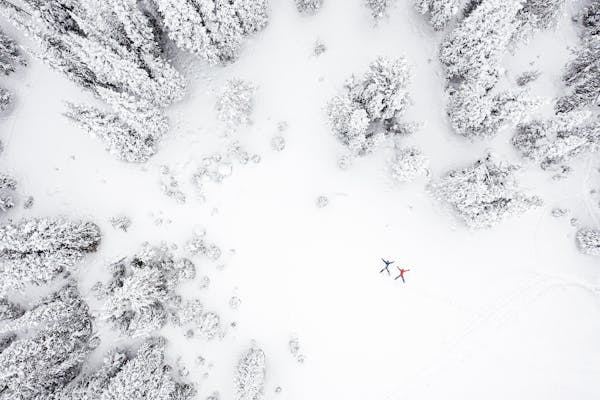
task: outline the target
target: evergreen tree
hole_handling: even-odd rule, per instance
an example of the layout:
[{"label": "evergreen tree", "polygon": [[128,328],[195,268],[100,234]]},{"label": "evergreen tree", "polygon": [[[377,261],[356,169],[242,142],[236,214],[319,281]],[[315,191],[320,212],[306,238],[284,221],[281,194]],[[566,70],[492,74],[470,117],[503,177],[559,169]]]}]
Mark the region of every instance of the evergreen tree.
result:
[{"label": "evergreen tree", "polygon": [[104,302],[102,317],[110,322],[112,326],[123,334],[135,337],[147,335],[165,325],[170,312],[176,306],[175,297],[175,289],[181,281],[194,278],[195,268],[192,262],[187,259],[175,259],[166,247],[153,247],[147,244],[142,249],[140,253],[130,259],[124,259],[111,266],[112,278],[106,285],[100,284],[96,287],[99,296]]},{"label": "evergreen tree", "polygon": [[18,222],[11,222],[0,226],[0,294],[12,290],[20,290],[26,285],[31,284],[40,285],[50,281],[61,274],[72,270],[84,258],[85,254],[96,251],[101,237],[98,227],[90,222],[73,222],[55,218],[39,218],[35,219],[24,219]]},{"label": "evergreen tree", "polygon": [[25,66],[27,63],[15,41],[10,38],[0,29],[0,74],[9,75],[15,71],[17,66]]},{"label": "evergreen tree", "polygon": [[267,5],[266,0],[155,0],[171,39],[180,47],[212,63],[228,63],[237,59],[244,38],[263,29],[268,22]]},{"label": "evergreen tree", "polygon": [[0,399],[22,400],[49,399],[78,375],[87,356],[97,343],[92,334],[92,321],[87,305],[81,298],[76,288],[70,284],[40,300],[27,311],[14,313],[8,322],[1,328],[4,334],[12,335],[10,343],[0,348]]},{"label": "evergreen tree", "polygon": [[388,166],[390,174],[393,180],[399,183],[403,183],[412,181],[419,176],[426,173],[428,165],[428,161],[419,149],[415,148],[396,148]]},{"label": "evergreen tree", "polygon": [[570,93],[558,99],[555,108],[556,113],[564,113],[581,108],[588,107],[592,107],[600,105],[600,57],[597,56],[600,54],[600,1],[595,0],[584,11],[581,17],[581,22],[584,29],[582,33],[582,44],[577,52],[574,60],[569,63],[563,76],[563,80],[566,86],[570,89]]},{"label": "evergreen tree", "polygon": [[238,79],[232,79],[227,81],[219,96],[216,104],[217,116],[219,120],[223,121],[230,130],[234,130],[241,125],[247,125],[251,123],[250,117],[254,107],[254,94],[256,90],[255,86],[248,82]]},{"label": "evergreen tree", "polygon": [[600,121],[590,121],[589,114],[578,112],[573,112],[566,114],[562,114],[556,118],[544,121],[536,120],[525,123],[519,125],[516,133],[512,140],[513,144],[523,157],[534,160],[539,163],[542,169],[553,169],[563,166],[573,158],[584,152],[596,152],[600,150]]},{"label": "evergreen tree", "polygon": [[370,64],[367,72],[361,77],[352,76],[344,85],[344,93],[333,98],[328,104],[328,114],[331,126],[337,138],[354,153],[360,155],[370,152],[382,137],[410,133],[414,128],[402,120],[411,100],[408,91],[410,76],[408,65],[403,58],[393,60],[381,57]]},{"label": "evergreen tree", "polygon": [[189,385],[180,383],[173,378],[170,373],[171,367],[165,362],[165,341],[161,338],[150,338],[144,341],[134,354],[120,350],[114,350],[105,356],[102,366],[96,371],[80,376],[56,395],[53,400],[129,400],[134,399],[157,400],[188,400],[194,398],[195,390]]},{"label": "evergreen tree", "polygon": [[536,196],[527,195],[520,190],[515,174],[519,166],[497,161],[493,155],[487,155],[470,166],[449,172],[437,182],[431,185],[431,191],[436,198],[451,205],[454,210],[470,228],[488,228],[511,216],[517,215],[542,204],[541,199]]},{"label": "evergreen tree", "polygon": [[[34,39],[38,46],[32,52],[50,66],[111,105],[118,116],[84,106],[73,106],[67,114],[95,135],[105,140],[110,151],[125,161],[145,161],[154,151],[149,150],[159,138],[155,131],[159,128],[162,135],[166,129],[166,120],[160,110],[183,97],[185,88],[183,77],[168,63],[161,53],[159,24],[152,13],[142,8],[140,3],[127,0],[110,0],[103,2],[91,0],[24,0],[24,8],[20,8],[5,0],[0,0],[0,12],[17,26]],[[145,118],[136,118],[141,113]]]}]

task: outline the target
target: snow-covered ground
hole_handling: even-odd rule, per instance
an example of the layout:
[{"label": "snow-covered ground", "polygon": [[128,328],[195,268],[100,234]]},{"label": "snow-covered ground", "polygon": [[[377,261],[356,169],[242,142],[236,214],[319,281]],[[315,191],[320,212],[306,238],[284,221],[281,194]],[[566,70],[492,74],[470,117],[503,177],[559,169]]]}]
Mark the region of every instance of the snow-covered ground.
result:
[{"label": "snow-covered ground", "polygon": [[[182,294],[199,296],[207,307],[221,314],[224,324],[236,323],[222,340],[188,339],[176,328],[166,328],[172,360],[180,357],[190,371],[188,379],[199,384],[201,399],[217,389],[225,399],[232,398],[233,365],[253,339],[267,354],[266,398],[297,399],[596,399],[600,397],[600,272],[598,259],[577,253],[570,217],[598,228],[600,214],[587,193],[599,183],[598,160],[588,155],[577,160],[570,178],[556,182],[532,163],[525,163],[522,179],[527,189],[544,197],[544,206],[490,230],[470,231],[424,190],[427,180],[472,162],[490,148],[507,160],[519,160],[509,143],[511,128],[491,140],[471,143],[451,132],[444,114],[443,72],[436,58],[441,37],[414,11],[410,0],[401,0],[377,27],[358,0],[327,0],[317,16],[299,16],[290,0],[273,1],[269,27],[248,42],[238,63],[225,67],[209,67],[182,55],[177,61],[189,81],[188,98],[169,109],[172,130],[161,142],[159,153],[143,166],[115,161],[100,145],[62,117],[65,101],[90,97],[35,60],[5,84],[16,92],[17,107],[0,124],[5,150],[0,159],[0,168],[16,176],[21,194],[35,197],[34,208],[13,210],[11,217],[60,215],[95,220],[104,232],[101,248],[79,271],[84,288],[106,276],[106,264],[136,252],[143,241],[177,243],[180,254],[195,230],[206,228],[208,240],[219,245],[224,255],[217,262],[195,257],[200,277],[182,287]],[[414,74],[410,90],[414,101],[406,119],[424,122],[422,130],[404,143],[418,145],[431,160],[430,177],[404,186],[392,183],[385,169],[391,146],[356,161],[348,171],[339,170],[336,160],[345,152],[329,130],[323,107],[352,73],[361,73],[377,55],[406,56]],[[557,31],[541,33],[506,59],[508,82],[532,67],[544,73],[533,85],[537,94],[551,97],[561,93],[560,73],[577,38],[568,14],[563,17]],[[214,108],[218,91],[231,77],[246,79],[258,86],[252,125],[226,137]],[[236,139],[246,151],[262,156],[260,163],[234,164],[232,176],[217,184],[207,184],[203,202],[191,178],[205,156],[222,151]],[[188,199],[182,205],[161,193],[161,166],[167,165]],[[108,220],[119,213],[131,217],[132,225],[127,233],[113,229]],[[297,335],[305,361],[299,364],[289,352],[289,339]],[[271,139],[281,133],[287,144],[281,153],[271,149]],[[382,257],[396,261],[390,277],[380,273]],[[396,265],[408,268],[405,284],[393,280]],[[549,212],[556,207],[570,208],[571,215],[555,219]],[[318,58],[312,52],[318,40],[328,49]],[[329,205],[319,209],[315,202],[320,195],[329,197]],[[228,306],[232,295],[242,299],[237,311]],[[199,287],[203,274],[212,280],[207,290]],[[212,366],[195,364],[201,354]],[[286,130],[278,132],[280,121],[289,124]]]}]

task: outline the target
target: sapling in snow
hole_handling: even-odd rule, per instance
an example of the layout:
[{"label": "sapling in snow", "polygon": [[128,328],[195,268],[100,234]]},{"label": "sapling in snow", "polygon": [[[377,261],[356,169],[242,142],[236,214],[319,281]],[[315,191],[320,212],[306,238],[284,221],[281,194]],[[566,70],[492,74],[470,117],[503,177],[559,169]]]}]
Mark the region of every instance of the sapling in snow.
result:
[{"label": "sapling in snow", "polygon": [[311,14],[315,14],[319,11],[323,4],[324,0],[294,0],[297,8],[298,12],[302,13]]},{"label": "sapling in snow", "polygon": [[264,395],[265,373],[265,354],[260,348],[251,348],[240,360],[237,366],[235,378],[235,400],[261,400]]}]

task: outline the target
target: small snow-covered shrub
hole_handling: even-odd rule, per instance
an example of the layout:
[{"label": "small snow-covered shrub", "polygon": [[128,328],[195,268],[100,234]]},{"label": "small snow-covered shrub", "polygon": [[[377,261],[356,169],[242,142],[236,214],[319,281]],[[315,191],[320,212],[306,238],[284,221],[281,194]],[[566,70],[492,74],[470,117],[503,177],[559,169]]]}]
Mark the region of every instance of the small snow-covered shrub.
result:
[{"label": "small snow-covered shrub", "polygon": [[401,58],[392,60],[384,57],[379,57],[369,65],[368,71],[362,76],[353,76],[344,84],[344,94],[335,97],[328,103],[327,110],[331,127],[338,139],[356,155],[363,155],[370,152],[383,137],[407,133],[411,129],[407,129],[408,124],[401,121],[410,103],[410,98],[407,87],[410,81],[409,67],[405,59]]},{"label": "small snow-covered shrub", "polygon": [[298,12],[303,13],[312,14],[316,14],[323,5],[324,0],[294,0],[297,8]]},{"label": "small snow-covered shrub", "polygon": [[600,231],[589,228],[582,228],[577,232],[576,237],[576,241],[579,249],[582,253],[596,256],[600,256]]},{"label": "small snow-covered shrub", "polygon": [[536,120],[518,125],[517,131],[512,140],[513,144],[522,156],[537,161],[542,169],[555,169],[561,167],[580,154],[586,152],[596,152],[600,150],[600,122],[590,121],[589,114],[577,112],[567,113],[550,120],[544,121]]},{"label": "small snow-covered shrub", "polygon": [[388,166],[390,174],[393,180],[400,183],[409,182],[413,180],[417,177],[426,173],[428,165],[429,164],[427,158],[423,156],[422,152],[416,148],[396,148],[394,154],[390,161]]},{"label": "small snow-covered shrub", "polygon": [[424,15],[429,15],[430,23],[434,29],[434,30],[439,31],[444,29],[451,19],[455,17],[459,13],[461,4],[464,0],[415,0],[415,6],[418,12]]},{"label": "small snow-covered shrub", "polygon": [[98,293],[98,297],[104,301],[102,317],[110,322],[112,326],[123,334],[134,337],[147,335],[160,328],[166,324],[170,309],[174,307],[175,290],[181,281],[192,279],[195,275],[195,268],[192,262],[187,259],[175,259],[166,246],[156,247],[145,244],[140,252],[132,258],[119,261],[111,266],[112,278],[107,284],[98,284],[95,288]]},{"label": "small snow-covered shrub", "polygon": [[225,85],[221,92],[216,104],[217,115],[220,120],[224,122],[229,129],[234,129],[242,125],[247,125],[251,123],[250,117],[254,107],[254,94],[257,88],[250,83],[240,79],[230,79]]},{"label": "small snow-covered shrub", "polygon": [[92,335],[92,320],[87,305],[73,285],[67,285],[56,292],[40,300],[27,310],[14,312],[2,326],[0,337],[4,334],[5,341],[0,347],[0,385],[2,389],[0,394],[3,399],[47,399],[62,398],[53,396],[75,378],[80,372],[87,356],[98,342]]},{"label": "small snow-covered shrub", "polygon": [[519,187],[515,174],[518,166],[497,161],[492,155],[488,155],[470,166],[449,172],[437,182],[431,185],[430,189],[436,198],[451,205],[454,210],[467,226],[474,228],[485,228],[490,227],[509,217],[521,214],[528,210],[538,206],[542,203],[539,197],[525,194]]},{"label": "small snow-covered shrub", "polygon": [[5,212],[14,207],[15,203],[14,198],[14,192],[17,188],[17,181],[9,175],[0,172],[0,212]]},{"label": "small snow-covered shrub", "polygon": [[235,400],[261,400],[264,395],[265,373],[265,354],[261,349],[255,348],[251,348],[240,360],[237,366],[235,378]]},{"label": "small snow-covered shrub", "polygon": [[100,242],[101,235],[99,229],[93,222],[73,222],[56,218],[39,218],[37,219],[25,219],[0,226],[0,293],[12,290],[20,290],[26,285],[32,284],[37,285],[45,284],[63,273],[72,271],[77,264],[82,261],[87,253],[95,252]]},{"label": "small snow-covered shrub", "polygon": [[366,6],[370,11],[373,18],[377,21],[387,16],[388,10],[396,0],[364,0]]}]

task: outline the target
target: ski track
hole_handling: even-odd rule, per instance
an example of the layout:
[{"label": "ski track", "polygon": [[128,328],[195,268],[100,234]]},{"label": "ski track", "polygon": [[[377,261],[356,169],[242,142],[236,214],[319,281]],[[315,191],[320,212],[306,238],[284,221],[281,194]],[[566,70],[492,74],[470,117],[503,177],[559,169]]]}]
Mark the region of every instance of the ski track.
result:
[{"label": "ski track", "polygon": [[596,296],[596,300],[600,300],[600,287],[594,287],[578,281],[532,271],[534,276],[529,279],[522,281],[518,288],[501,297],[483,311],[478,313],[461,333],[455,339],[450,341],[440,353],[423,368],[414,375],[398,385],[399,389],[388,395],[384,399],[414,398],[428,382],[435,382],[434,378],[454,361],[467,351],[463,348],[468,347],[468,352],[475,353],[477,348],[467,340],[486,327],[493,325],[500,326],[511,316],[521,309],[549,291],[571,287],[577,288],[590,294]]}]

